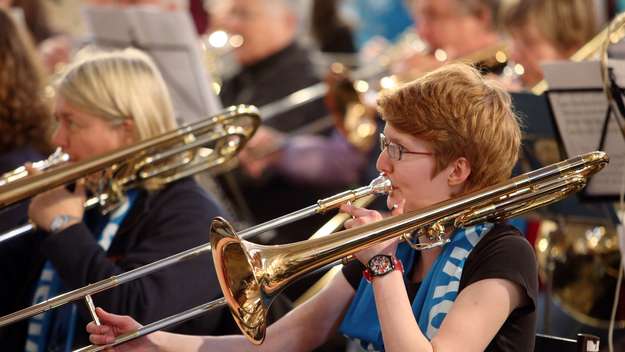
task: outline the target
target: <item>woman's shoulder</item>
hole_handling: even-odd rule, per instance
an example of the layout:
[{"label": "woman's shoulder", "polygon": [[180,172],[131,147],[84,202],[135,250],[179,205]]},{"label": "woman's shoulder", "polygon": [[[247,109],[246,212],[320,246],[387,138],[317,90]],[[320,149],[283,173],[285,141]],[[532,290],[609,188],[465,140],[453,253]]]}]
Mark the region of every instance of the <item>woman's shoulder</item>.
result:
[{"label": "woman's shoulder", "polygon": [[520,284],[533,292],[537,287],[537,264],[535,254],[531,245],[519,230],[509,224],[496,224],[493,228],[483,237],[470,254],[464,268],[460,286],[465,287],[476,281],[489,278],[504,278]]}]

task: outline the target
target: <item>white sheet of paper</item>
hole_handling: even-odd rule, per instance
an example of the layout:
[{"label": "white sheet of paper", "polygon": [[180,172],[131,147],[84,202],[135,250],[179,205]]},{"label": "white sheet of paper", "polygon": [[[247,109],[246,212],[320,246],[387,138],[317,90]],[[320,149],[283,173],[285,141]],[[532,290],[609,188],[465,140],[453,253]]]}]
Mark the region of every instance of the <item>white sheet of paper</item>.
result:
[{"label": "white sheet of paper", "polygon": [[[566,154],[571,157],[598,149],[608,104],[606,96],[602,89],[603,85],[600,74],[600,65],[598,61],[589,61],[577,63],[567,61],[565,62],[554,62],[543,65],[545,77],[551,90],[561,89],[574,91],[550,91],[549,97],[554,116],[563,141]],[[603,150],[607,152],[610,158],[610,164],[603,170],[593,177],[586,190],[588,195],[599,196],[618,195],[621,188],[625,163],[625,141],[614,118],[611,116]],[[625,62],[621,61],[610,60],[610,64],[613,68],[619,85],[625,84]]]},{"label": "white sheet of paper", "polygon": [[121,48],[132,46],[145,51],[154,59],[165,80],[172,98],[177,119],[183,123],[192,122],[219,112],[222,107],[211,87],[212,81],[203,65],[199,42],[189,14],[184,11],[165,11],[153,6],[135,6],[122,8],[109,6],[93,6],[85,5],[82,12],[89,31],[96,45],[111,48]]}]

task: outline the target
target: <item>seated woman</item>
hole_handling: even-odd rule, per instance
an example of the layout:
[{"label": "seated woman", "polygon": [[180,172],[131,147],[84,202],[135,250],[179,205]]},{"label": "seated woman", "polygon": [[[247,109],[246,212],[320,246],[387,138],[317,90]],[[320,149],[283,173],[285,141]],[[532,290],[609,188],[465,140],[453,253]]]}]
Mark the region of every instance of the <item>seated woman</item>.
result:
[{"label": "seated woman", "polygon": [[597,30],[595,20],[595,6],[592,0],[522,0],[506,12],[504,24],[511,35],[513,43],[512,60],[524,66],[524,74],[520,77],[525,87],[531,88],[543,79],[541,63],[551,60],[567,60],[581,47],[593,37]]},{"label": "seated woman", "polygon": [[[219,337],[196,337],[159,332],[118,348],[114,351],[134,350],[145,346],[146,350],[229,351],[255,350],[266,351],[308,351],[317,347],[337,330],[360,343],[365,350],[414,351],[469,351],[488,350],[533,351],[537,283],[536,263],[532,248],[516,229],[506,224],[483,223],[448,234],[451,243],[424,252],[414,252],[405,244],[392,240],[368,248],[356,254],[358,260],[344,267],[321,292],[270,326],[264,344],[254,347],[241,336]],[[393,181],[393,190],[386,201],[393,214],[417,210],[507,180],[517,159],[521,136],[518,120],[512,111],[509,95],[494,82],[484,79],[477,70],[462,64],[450,64],[381,97],[378,102],[380,112],[386,122],[377,167]],[[98,344],[110,343],[114,336],[138,328],[139,324],[129,317],[115,315],[97,309],[104,326],[87,325],[91,341]],[[349,228],[381,219],[383,215],[373,210],[343,206],[354,218],[345,224]]]},{"label": "seated woman", "polygon": [[[126,200],[105,217],[96,209],[84,213],[85,187],[80,181],[72,192],[62,187],[34,196],[30,204],[29,217],[42,231],[30,237],[28,251],[23,251],[24,265],[12,267],[22,272],[18,282],[1,282],[2,287],[13,292],[13,311],[50,298],[65,290],[71,290],[136,268],[190,248],[206,243],[211,218],[223,214],[216,203],[189,177],[156,189],[146,186],[126,192]],[[164,81],[150,58],[138,50],[129,49],[106,53],[85,52],[83,58],[70,66],[58,82],[54,105],[55,128],[51,143],[60,147],[76,162],[105,154],[166,132],[176,127],[172,105]],[[93,296],[96,304],[116,312],[135,315],[144,321],[153,321],[200,304],[220,295],[209,254],[177,265]],[[7,327],[0,345],[7,350],[65,350],[87,344],[87,336],[82,328],[90,320],[87,310],[80,304],[77,309],[67,306]],[[181,331],[189,333],[216,333],[221,317],[213,315],[180,327]]]}]

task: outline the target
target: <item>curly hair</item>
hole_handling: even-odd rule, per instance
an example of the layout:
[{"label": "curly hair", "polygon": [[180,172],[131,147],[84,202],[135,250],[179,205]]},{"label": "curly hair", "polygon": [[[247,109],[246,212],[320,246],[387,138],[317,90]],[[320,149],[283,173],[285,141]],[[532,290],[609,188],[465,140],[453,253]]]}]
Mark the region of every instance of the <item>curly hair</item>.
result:
[{"label": "curly hair", "polygon": [[41,64],[38,60],[32,41],[25,32],[18,27],[8,12],[0,9],[0,132],[0,152],[4,153],[27,145],[31,145],[44,154],[50,151],[48,132],[48,128],[50,124],[51,110],[47,101],[44,97],[45,75]]}]

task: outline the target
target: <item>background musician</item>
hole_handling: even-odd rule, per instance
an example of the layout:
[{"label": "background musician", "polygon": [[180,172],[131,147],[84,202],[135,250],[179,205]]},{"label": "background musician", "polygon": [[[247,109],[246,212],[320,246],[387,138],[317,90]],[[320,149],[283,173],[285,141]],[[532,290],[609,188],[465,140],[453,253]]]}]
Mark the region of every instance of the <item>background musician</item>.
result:
[{"label": "background musician", "polygon": [[[531,247],[516,229],[507,225],[483,223],[451,234],[452,243],[428,251],[414,252],[404,243],[392,240],[367,248],[356,254],[358,260],[348,265],[317,295],[268,328],[266,341],[255,349],[241,336],[219,337],[196,337],[159,333],[114,350],[123,351],[144,347],[151,350],[252,350],[269,351],[314,349],[336,330],[359,342],[365,350],[414,351],[500,350],[529,351],[533,349],[537,283],[535,258]],[[380,111],[386,121],[377,167],[392,180],[394,189],[387,199],[388,208],[395,214],[417,210],[508,179],[517,158],[521,136],[519,125],[510,105],[510,97],[498,85],[484,79],[477,70],[461,64],[454,64],[443,67],[380,98]],[[100,344],[111,342],[113,336],[139,327],[131,318],[114,315],[98,310],[105,326],[88,325],[91,341]],[[381,213],[345,205],[342,209],[354,216],[345,226],[352,227],[382,219]],[[370,283],[361,275],[365,268],[372,277]],[[396,260],[403,262],[404,273]]]},{"label": "background musician", "polygon": [[[239,192],[246,202],[239,202],[239,215],[244,215],[247,209],[252,222],[258,223],[267,221],[312,204],[319,199],[336,193],[349,183],[358,181],[358,167],[364,164],[364,157],[338,135],[328,138],[312,132],[291,139],[293,132],[328,115],[320,97],[301,106],[273,116],[263,123],[240,156],[244,172],[235,173]],[[296,38],[301,19],[295,1],[285,0],[229,0],[213,4],[211,12],[215,27],[224,29],[229,33],[243,35],[244,44],[233,51],[241,67],[240,72],[225,81],[220,96],[223,105],[246,103],[262,106],[278,101],[295,92],[321,82],[310,59],[311,51],[297,43]],[[279,228],[271,243],[287,242],[307,238],[311,229],[318,228],[325,220],[321,218],[310,218]],[[228,181],[221,179],[225,189],[230,189],[234,200],[237,192],[228,186]],[[272,206],[266,206],[265,199],[272,199]]]},{"label": "background musician", "polygon": [[593,37],[597,30],[595,9],[593,0],[520,0],[517,5],[513,7],[506,13],[504,22],[513,40],[512,61],[523,65],[524,73],[520,77],[526,87],[530,88],[544,79],[540,63],[552,60],[567,60],[581,47]]},{"label": "background musician", "polygon": [[[396,73],[414,77],[437,67],[446,61],[461,58],[499,45],[502,41],[498,32],[500,0],[410,0],[409,5],[417,27],[417,31],[422,40],[427,44],[430,50],[426,53],[416,53],[395,64],[393,69]],[[436,49],[444,50],[444,56],[438,58],[433,55]]]},{"label": "background musician", "polygon": [[[31,200],[29,217],[42,231],[22,240],[23,247],[12,267],[19,268],[21,275],[16,282],[1,282],[2,287],[13,291],[12,311],[55,296],[64,289],[71,290],[99,281],[204,243],[211,218],[222,214],[216,203],[189,177],[158,188],[145,183],[142,188],[129,190],[123,203],[105,216],[96,210],[84,212],[83,206],[86,196],[84,183],[79,180],[73,192],[61,187],[36,196]],[[128,49],[107,53],[87,52],[65,72],[58,82],[54,108],[56,127],[52,137],[52,143],[63,148],[74,162],[96,157],[163,133],[176,127],[172,105],[163,80],[151,59],[138,50]],[[132,313],[150,322],[219,296],[210,256],[203,256],[94,296],[94,301],[112,311]],[[91,318],[82,305],[77,310],[67,305],[57,310],[3,328],[1,345],[3,349],[44,351],[85,345],[87,341],[81,326]],[[217,313],[179,327],[190,333],[217,331],[221,316]],[[106,175],[90,175],[87,182],[94,182]],[[202,274],[202,280],[197,280],[197,274]]]}]

